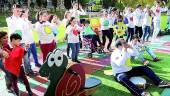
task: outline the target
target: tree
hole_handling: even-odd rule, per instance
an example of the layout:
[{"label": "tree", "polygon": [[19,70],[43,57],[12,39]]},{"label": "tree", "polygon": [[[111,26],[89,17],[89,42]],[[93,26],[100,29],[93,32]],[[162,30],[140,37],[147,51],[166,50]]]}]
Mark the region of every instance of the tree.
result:
[{"label": "tree", "polygon": [[42,0],[36,0],[37,5],[40,7],[42,6]]},{"label": "tree", "polygon": [[64,0],[64,4],[65,8],[69,10],[72,6],[71,0]]},{"label": "tree", "polygon": [[57,0],[52,0],[52,4],[54,7],[55,12],[56,12],[57,2]]}]

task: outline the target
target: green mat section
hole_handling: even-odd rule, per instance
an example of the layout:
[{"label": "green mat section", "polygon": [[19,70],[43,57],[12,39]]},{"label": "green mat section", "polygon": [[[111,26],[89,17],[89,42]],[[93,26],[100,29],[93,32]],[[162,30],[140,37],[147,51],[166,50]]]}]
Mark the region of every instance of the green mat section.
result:
[{"label": "green mat section", "polygon": [[[101,80],[102,81],[102,85],[100,86],[99,87],[95,94],[92,96],[131,96],[130,92],[124,87],[115,81],[113,77],[112,76],[108,76],[104,75],[104,70],[108,70],[112,68],[111,67],[107,67],[102,70],[97,71],[94,73],[90,75],[87,76],[91,77],[92,76],[97,78]],[[170,69],[169,71],[170,65],[170,55],[162,54],[157,54],[157,56],[161,59],[163,59],[159,62],[154,62],[150,61],[151,65],[150,64],[150,68],[154,70],[155,73],[159,76],[160,76],[160,78],[164,80],[169,80],[170,82]],[[170,96],[170,92],[169,95],[166,90],[164,92],[163,90],[165,89],[159,88],[157,86],[153,85],[149,87],[145,90],[151,93],[153,95],[151,96]],[[138,66],[141,65],[139,61],[135,61],[137,62],[134,62],[134,66]],[[152,60],[150,59],[152,58],[147,55],[144,56],[149,60],[149,59]],[[148,80],[146,77],[147,81],[147,82],[151,82],[151,80]],[[163,94],[168,94],[166,95]],[[169,89],[168,91],[170,91]],[[161,94],[162,92],[162,95]]]}]

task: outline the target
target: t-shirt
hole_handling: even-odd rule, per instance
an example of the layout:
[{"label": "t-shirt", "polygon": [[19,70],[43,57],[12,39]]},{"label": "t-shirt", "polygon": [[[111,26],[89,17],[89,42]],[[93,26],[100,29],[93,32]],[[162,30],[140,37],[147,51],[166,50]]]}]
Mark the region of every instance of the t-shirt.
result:
[{"label": "t-shirt", "polygon": [[47,44],[53,42],[55,39],[52,28],[53,28],[49,22],[48,21],[46,22],[42,22],[44,23],[37,22],[35,26],[36,26],[36,30],[38,33],[39,39],[42,45],[43,44]]},{"label": "t-shirt", "polygon": [[74,29],[71,25],[67,26],[66,30],[66,33],[68,36],[67,35],[68,43],[79,43],[79,33],[82,29],[77,25],[74,26],[76,26],[75,29]]},{"label": "t-shirt", "polygon": [[6,70],[13,74],[17,76],[19,76],[20,72],[20,68],[22,64],[22,60],[24,56],[24,49],[20,46],[14,48],[10,48],[8,45],[8,47],[4,47],[4,50],[8,52],[9,53],[9,57],[5,59],[5,61],[4,66]]},{"label": "t-shirt", "polygon": [[132,57],[130,56],[135,56],[136,54],[134,50],[132,49],[127,49],[127,52],[126,52],[121,49],[116,49],[112,52],[111,57],[111,64],[114,77],[116,74],[130,71],[132,68],[132,66],[129,66],[129,59]]},{"label": "t-shirt", "polygon": [[101,30],[108,30],[109,28],[109,19],[104,17],[102,18],[101,19]]},{"label": "t-shirt", "polygon": [[[16,33],[20,34],[22,38],[21,43],[25,43],[25,41],[23,37],[22,36],[24,29],[24,20],[22,18],[14,16],[13,16],[6,18],[6,20],[8,28],[8,36],[9,38],[12,33]],[[9,41],[10,41],[10,40],[9,39]]]},{"label": "t-shirt", "polygon": [[95,33],[89,25],[88,27],[84,28],[83,35],[95,35]]},{"label": "t-shirt", "polygon": [[128,22],[127,26],[130,28],[134,28],[135,27],[134,22],[134,14],[133,13],[129,13],[127,16]]}]

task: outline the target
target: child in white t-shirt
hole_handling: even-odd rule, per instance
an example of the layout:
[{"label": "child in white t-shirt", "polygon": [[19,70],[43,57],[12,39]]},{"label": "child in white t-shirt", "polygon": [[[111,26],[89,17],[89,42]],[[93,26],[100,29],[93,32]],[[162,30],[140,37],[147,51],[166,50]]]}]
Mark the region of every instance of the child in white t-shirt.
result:
[{"label": "child in white t-shirt", "polygon": [[52,51],[56,48],[56,45],[55,36],[54,36],[52,28],[53,28],[48,20],[49,20],[49,18],[48,14],[46,10],[42,10],[44,11],[40,11],[38,14],[37,19],[38,17],[38,22],[36,24],[36,29],[38,33],[39,38],[40,48],[42,52],[43,56],[43,62],[44,62],[48,53]]}]

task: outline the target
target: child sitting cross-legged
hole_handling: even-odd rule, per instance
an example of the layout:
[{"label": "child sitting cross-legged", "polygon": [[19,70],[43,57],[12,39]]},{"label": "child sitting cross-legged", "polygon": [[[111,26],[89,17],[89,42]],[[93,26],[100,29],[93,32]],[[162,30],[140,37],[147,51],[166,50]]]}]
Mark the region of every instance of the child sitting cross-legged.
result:
[{"label": "child sitting cross-legged", "polygon": [[16,33],[12,34],[11,33],[10,39],[10,43],[8,45],[4,46],[4,50],[8,52],[9,56],[10,57],[5,58],[4,68],[5,66],[5,68],[10,74],[11,75],[10,80],[12,84],[12,89],[13,87],[16,96],[20,96],[19,93],[19,89],[17,85],[18,80],[17,79],[19,76],[23,81],[24,85],[26,86],[26,90],[28,91],[28,96],[33,96],[33,94],[30,87],[28,80],[25,74],[24,69],[22,65],[22,58],[23,60],[24,55],[28,49],[29,46],[26,46],[25,50],[24,48],[20,46],[21,44],[20,42],[22,39],[20,35]]},{"label": "child sitting cross-legged", "polygon": [[156,57],[156,56],[152,50],[148,47],[140,42],[140,40],[138,36],[136,35],[134,35],[132,41],[130,43],[131,46],[135,49],[138,54],[135,58],[137,58],[141,60],[144,65],[148,65],[149,63],[149,61],[144,58],[144,52],[146,51],[152,58],[154,62],[160,61],[160,59]]}]

